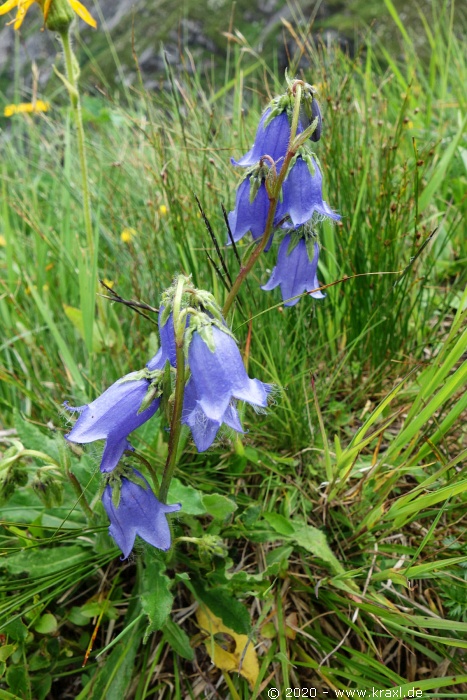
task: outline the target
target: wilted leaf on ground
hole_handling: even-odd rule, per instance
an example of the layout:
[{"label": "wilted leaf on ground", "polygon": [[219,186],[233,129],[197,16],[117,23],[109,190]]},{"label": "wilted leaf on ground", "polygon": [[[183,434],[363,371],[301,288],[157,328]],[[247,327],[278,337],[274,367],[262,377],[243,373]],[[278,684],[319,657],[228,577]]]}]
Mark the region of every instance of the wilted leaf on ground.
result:
[{"label": "wilted leaf on ground", "polygon": [[220,618],[216,617],[205,605],[198,607],[197,618],[201,631],[209,635],[205,642],[206,649],[216,667],[224,671],[231,671],[239,673],[248,681],[251,688],[255,685],[259,672],[259,665],[257,655],[251,640],[247,635],[237,634],[231,629],[225,626]]}]

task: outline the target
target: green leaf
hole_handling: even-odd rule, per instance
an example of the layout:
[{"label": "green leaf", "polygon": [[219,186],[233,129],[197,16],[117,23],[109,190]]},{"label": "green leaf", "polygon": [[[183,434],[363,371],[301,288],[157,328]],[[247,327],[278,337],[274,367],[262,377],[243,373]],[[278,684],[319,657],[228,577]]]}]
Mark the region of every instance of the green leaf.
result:
[{"label": "green leaf", "polygon": [[2,632],[13,640],[18,642],[25,641],[28,636],[29,632],[27,627],[23,623],[20,619],[15,619],[2,628]]},{"label": "green leaf", "polygon": [[14,426],[23,445],[27,449],[34,450],[48,454],[58,465],[60,462],[59,445],[58,443],[63,441],[62,434],[54,434],[50,429],[49,436],[36,425],[24,419],[18,411],[14,411]]},{"label": "green leaf", "polygon": [[20,698],[30,698],[30,692],[27,672],[24,666],[10,666],[7,671],[6,676],[6,680],[10,689]]},{"label": "green leaf", "polygon": [[17,649],[17,645],[15,644],[4,644],[4,645],[0,647],[0,662],[2,662],[6,661],[13,652]]},{"label": "green leaf", "polygon": [[39,678],[33,678],[32,683],[34,692],[34,696],[36,700],[45,700],[49,694],[51,689],[52,681],[52,677],[49,675],[45,675]]},{"label": "green leaf", "polygon": [[33,627],[35,631],[41,634],[47,635],[54,634],[58,628],[57,620],[53,614],[46,613],[40,617]]},{"label": "green leaf", "polygon": [[221,494],[205,494],[202,499],[206,512],[216,520],[224,520],[237,510],[237,504],[229,498]]},{"label": "green leaf", "polygon": [[26,572],[32,577],[36,578],[49,575],[77,565],[88,560],[89,556],[89,552],[76,545],[64,546],[55,548],[31,549],[14,554],[4,560],[0,561],[0,567],[5,568],[11,575],[17,575]]},{"label": "green leaf", "polygon": [[165,639],[175,652],[184,658],[190,661],[194,660],[194,653],[193,649],[190,645],[190,641],[188,636],[182,628],[169,617],[166,622],[162,630]]},{"label": "green leaf", "polygon": [[296,529],[293,537],[296,543],[325,562],[330,565],[331,570],[336,574],[340,574],[345,573],[345,569],[336,557],[328,545],[325,534],[317,528],[309,525],[301,525],[298,520],[293,523]]},{"label": "green leaf", "polygon": [[178,479],[175,478],[171,480],[168,496],[168,503],[182,503],[182,514],[193,515],[201,515],[206,513],[206,507],[204,503],[203,494],[199,491],[192,487],[187,485],[183,485]]},{"label": "green leaf", "polygon": [[166,567],[162,557],[157,554],[153,554],[153,558],[149,559],[146,564],[142,577],[143,591],[141,598],[141,602],[142,608],[148,618],[149,623],[144,636],[145,643],[150,633],[161,629],[165,625],[173,604],[173,596],[170,590],[172,583],[171,579],[164,573]]},{"label": "green leaf", "polygon": [[287,536],[295,534],[295,528],[289,519],[285,518],[283,515],[276,513],[269,512],[262,514],[264,518],[273,529],[280,534]]},{"label": "green leaf", "polygon": [[220,587],[213,589],[205,589],[200,581],[193,582],[193,588],[197,597],[200,602],[205,604],[214,614],[222,620],[224,624],[238,634],[249,634],[251,630],[251,623],[249,613],[246,607],[233,597],[228,589]]}]

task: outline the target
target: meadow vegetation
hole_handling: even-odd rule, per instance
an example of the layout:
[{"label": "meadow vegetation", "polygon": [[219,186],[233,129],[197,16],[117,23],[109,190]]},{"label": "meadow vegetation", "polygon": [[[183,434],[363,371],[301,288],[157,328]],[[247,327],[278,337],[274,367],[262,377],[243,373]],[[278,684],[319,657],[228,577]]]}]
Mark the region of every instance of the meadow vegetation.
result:
[{"label": "meadow vegetation", "polygon": [[[388,0],[385,5],[401,36],[397,56],[368,30],[354,56],[313,38],[306,24],[287,24],[291,51],[289,73],[318,86],[324,120],[323,136],[316,149],[324,170],[326,198],[343,218],[337,223],[324,222],[319,275],[328,297],[319,302],[305,296],[295,308],[284,309],[277,292],[260,291],[274,263],[274,250],[264,255],[242,289],[231,320],[251,375],[276,385],[274,402],[265,414],[244,411],[245,437],[223,434],[210,451],[200,454],[185,434],[169,498],[183,504],[174,522],[174,548],[168,558],[140,540],[131,559],[121,562],[100,503],[99,446],[78,447],[64,442],[73,421],[61,405],[88,403],[121,376],[142,367],[157,349],[157,314],[161,294],[180,270],[223,301],[248,243],[228,247],[224,212],[233,209],[239,174],[229,163],[251,147],[259,115],[271,98],[284,90],[284,76],[235,33],[229,36],[224,80],[198,72],[183,48],[184,71],[176,73],[166,64],[165,91],[150,93],[137,85],[118,99],[92,94],[82,85],[95,248],[91,260],[85,232],[76,137],[64,87],[50,96],[51,110],[40,115],[20,114],[1,122],[0,293],[0,443],[1,515],[0,648],[1,698],[249,698],[266,697],[270,688],[316,688],[318,697],[348,689],[421,689],[424,698],[467,698],[467,580],[465,438],[467,351],[465,270],[467,71],[465,52],[450,2],[433,2],[433,16],[422,15],[416,43]],[[163,419],[155,417],[135,433],[133,465],[144,470],[145,459],[160,474],[167,454],[168,433]],[[214,614],[224,622],[215,639],[203,632],[203,615]],[[237,652],[246,646],[236,635],[246,635],[258,661]],[[430,58],[418,60],[421,32]],[[233,663],[221,661],[215,643]]]}]

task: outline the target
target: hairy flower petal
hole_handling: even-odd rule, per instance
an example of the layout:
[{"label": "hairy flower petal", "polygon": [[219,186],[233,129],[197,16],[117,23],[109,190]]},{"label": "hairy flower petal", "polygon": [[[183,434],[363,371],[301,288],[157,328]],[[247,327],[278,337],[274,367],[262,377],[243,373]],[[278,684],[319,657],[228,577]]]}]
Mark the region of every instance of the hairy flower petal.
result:
[{"label": "hairy flower petal", "polygon": [[339,220],[340,216],[331,210],[327,203],[322,199],[322,174],[316,162],[313,158],[314,174],[311,173],[307,163],[300,155],[289,172],[283,184],[283,200],[282,211],[288,213],[295,227],[302,225],[311,219],[314,214]]},{"label": "hairy flower petal", "polygon": [[251,404],[263,407],[267,406],[267,396],[271,387],[256,379],[250,379],[247,374],[239,350],[235,341],[232,337],[215,326],[211,326],[215,349],[213,353],[199,333],[195,332],[191,341],[189,349],[189,364],[198,397],[199,406],[208,418],[221,423],[232,398],[243,400]]},{"label": "hairy flower petal", "polygon": [[170,548],[171,540],[170,529],[167,521],[166,514],[180,510],[181,504],[166,505],[158,501],[145,478],[136,470],[132,470],[135,476],[144,482],[145,486],[122,476],[118,507],[113,504],[111,485],[107,485],[102,497],[103,504],[110,521],[109,533],[113,538],[122,551],[124,560],[128,557],[134,545],[136,535],[155,547],[165,551]]},{"label": "hairy flower petal", "polygon": [[78,411],[80,415],[71,432],[64,437],[71,442],[87,443],[102,439],[107,441],[100,467],[101,471],[108,472],[114,469],[126,449],[132,449],[127,440],[129,434],[152,417],[159,407],[160,399],[155,399],[147,409],[138,413],[149,386],[148,379],[130,380],[137,373],[130,373],[107,389],[104,393],[88,405],[72,408],[66,405],[70,411]]},{"label": "hairy flower petal", "polygon": [[317,278],[317,271],[319,255],[319,245],[314,243],[314,255],[311,262],[309,258],[305,239],[301,238],[298,243],[289,254],[288,252],[291,241],[291,235],[287,234],[281,244],[278,254],[277,265],[273,270],[270,278],[266,284],[262,286],[262,290],[269,291],[280,285],[284,306],[293,306],[298,303],[299,298],[293,298],[307,291],[313,298],[320,299],[326,296],[318,289],[320,285]]},{"label": "hairy flower petal", "polygon": [[290,126],[289,119],[285,111],[274,117],[266,124],[271,112],[269,107],[263,114],[259,123],[253,147],[241,158],[237,161],[231,158],[231,163],[236,166],[246,167],[250,167],[256,164],[262,156],[267,155],[277,162],[284,158],[286,154],[290,138]]}]

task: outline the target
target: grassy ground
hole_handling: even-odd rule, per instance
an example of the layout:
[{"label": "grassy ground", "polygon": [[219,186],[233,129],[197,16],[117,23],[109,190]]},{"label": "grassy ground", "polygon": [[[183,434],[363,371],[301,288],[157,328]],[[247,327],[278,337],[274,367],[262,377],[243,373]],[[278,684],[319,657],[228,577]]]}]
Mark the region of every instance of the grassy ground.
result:
[{"label": "grassy ground", "polygon": [[[239,38],[231,40],[224,84],[213,84],[187,67],[186,74],[166,75],[172,90],[155,97],[135,89],[126,105],[84,98],[94,224],[100,241],[95,261],[87,258],[75,138],[64,92],[51,111],[42,117],[17,116],[2,134],[2,191],[0,215],[1,416],[2,546],[0,595],[2,698],[259,698],[274,688],[309,688],[303,697],[339,697],[339,691],[386,689],[419,690],[424,698],[467,698],[467,548],[464,541],[467,482],[463,470],[466,398],[465,263],[467,66],[449,5],[435,2],[434,16],[419,20],[431,58],[420,61],[412,38],[387,1],[401,35],[398,59],[380,43],[376,60],[371,32],[353,60],[335,47],[314,46],[305,30],[290,26],[292,75],[304,56],[311,65],[302,76],[319,87],[326,124],[317,152],[325,172],[327,201],[343,215],[339,225],[323,227],[320,279],[330,285],[323,303],[304,298],[294,309],[283,309],[276,294],[259,290],[274,262],[274,251],[267,253],[241,293],[232,324],[246,351],[250,374],[278,386],[274,404],[264,416],[245,410],[244,422],[249,431],[241,443],[225,434],[209,452],[199,455],[188,439],[181,454],[171,499],[184,504],[175,526],[176,546],[168,562],[140,541],[130,561],[120,562],[99,501],[98,447],[72,448],[62,439],[72,423],[60,405],[86,403],[126,372],[142,367],[157,347],[156,317],[149,309],[144,317],[108,297],[113,293],[94,284],[98,275],[120,296],[158,307],[160,294],[180,269],[222,300],[227,293],[218,255],[194,200],[196,194],[210,222],[231,278],[239,269],[233,250],[225,248],[226,230],[221,207],[233,208],[238,174],[228,163],[251,145],[258,117],[268,98],[283,90],[283,79]],[[139,454],[161,471],[168,448],[164,422],[156,418],[142,426],[133,440]],[[257,654],[258,670],[247,651],[240,675],[228,668],[212,645],[218,641],[237,670],[245,643],[234,635],[246,634]],[[226,627],[213,639],[203,632],[206,609],[221,617]],[[85,510],[76,481],[91,504],[92,516]]]}]

